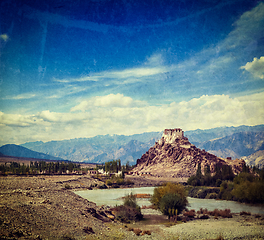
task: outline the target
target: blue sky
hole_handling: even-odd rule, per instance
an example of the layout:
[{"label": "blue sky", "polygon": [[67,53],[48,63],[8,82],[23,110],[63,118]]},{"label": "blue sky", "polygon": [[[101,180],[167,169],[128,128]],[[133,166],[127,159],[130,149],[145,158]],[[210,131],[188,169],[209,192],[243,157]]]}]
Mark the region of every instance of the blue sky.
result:
[{"label": "blue sky", "polygon": [[202,0],[160,1],[156,0],[150,1],[73,1],[10,1],[1,1],[0,42],[0,144],[58,140],[109,134],[123,134],[127,135],[151,131],[161,131],[166,128],[181,128],[185,130],[205,129],[224,126],[255,125],[264,123],[264,1],[223,0],[217,1]]}]

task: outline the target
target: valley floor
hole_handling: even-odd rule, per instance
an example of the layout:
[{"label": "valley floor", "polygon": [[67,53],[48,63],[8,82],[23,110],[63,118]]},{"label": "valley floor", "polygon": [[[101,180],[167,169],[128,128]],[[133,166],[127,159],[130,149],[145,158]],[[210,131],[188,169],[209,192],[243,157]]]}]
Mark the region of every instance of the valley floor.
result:
[{"label": "valley floor", "polygon": [[[12,176],[0,177],[0,238],[3,239],[215,239],[220,235],[227,239],[264,239],[264,222],[263,218],[256,218],[253,216],[242,216],[236,215],[230,219],[221,219],[197,220],[168,227],[167,221],[155,211],[147,209],[141,210],[145,217],[144,221],[133,224],[122,224],[108,219],[104,214],[106,208],[102,208],[97,206],[93,203],[76,195],[72,190],[81,190],[103,185],[99,180],[94,179],[87,175],[81,176],[68,176],[48,176],[18,177]],[[137,236],[128,228],[139,228],[142,230],[149,230],[152,235]]]}]

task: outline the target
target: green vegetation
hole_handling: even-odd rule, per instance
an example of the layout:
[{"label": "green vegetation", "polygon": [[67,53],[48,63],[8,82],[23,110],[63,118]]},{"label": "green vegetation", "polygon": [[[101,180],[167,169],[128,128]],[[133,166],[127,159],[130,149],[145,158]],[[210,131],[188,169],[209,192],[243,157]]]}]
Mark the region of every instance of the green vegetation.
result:
[{"label": "green vegetation", "polygon": [[13,174],[26,175],[47,174],[62,174],[67,172],[71,173],[74,171],[81,171],[80,164],[79,164],[71,162],[54,162],[38,161],[34,161],[36,162],[31,161],[29,165],[22,164],[15,162],[6,163],[1,165],[0,166],[0,172],[2,175]]},{"label": "green vegetation", "polygon": [[[205,172],[203,176],[198,168],[196,175],[189,178],[187,182],[188,184],[196,187],[189,189],[189,196],[193,197],[204,198],[211,198],[227,200],[231,200],[248,203],[264,203],[264,169],[258,169],[257,167],[249,168],[248,166],[244,166],[242,172],[235,177],[233,173],[231,167],[226,167],[222,166],[216,168],[216,172],[214,176],[210,176],[208,168]],[[220,187],[219,190],[216,188],[212,188],[200,187],[203,186],[215,186]]]},{"label": "green vegetation", "polygon": [[[236,177],[235,176],[233,191],[232,189],[231,193],[237,200],[241,202],[252,203],[263,203],[264,201],[264,180],[263,175],[261,176],[255,176],[252,174],[243,172]],[[263,174],[263,169],[262,172]]]},{"label": "green vegetation", "polygon": [[104,176],[100,176],[100,179],[104,181],[107,186],[113,188],[117,188],[123,185],[133,185],[134,183],[129,180],[126,181],[124,180],[125,174],[126,173],[131,169],[131,167],[127,161],[126,165],[121,165],[121,162],[119,158],[118,160],[114,160],[107,162],[105,162],[104,167],[104,169],[107,174]]},{"label": "green vegetation", "polygon": [[111,177],[109,176],[103,177],[100,179],[105,180],[105,184],[109,187],[114,188],[120,188],[118,187],[123,186],[125,185],[130,186],[134,184],[132,181],[128,180],[124,180],[124,177],[122,176],[118,176],[112,175]]},{"label": "green vegetation", "polygon": [[132,169],[134,167],[129,164],[129,160],[126,164],[127,165],[121,165],[121,161],[119,158],[118,160],[114,160],[106,162],[105,161],[104,168],[105,172],[110,173],[119,173],[117,172],[122,171],[122,174],[126,173]]},{"label": "green vegetation", "polygon": [[232,166],[216,164],[215,168],[215,173],[212,177],[211,174],[210,166],[206,164],[204,171],[204,175],[202,174],[201,169],[201,164],[198,164],[196,175],[192,176],[188,179],[187,184],[194,186],[214,186],[218,187],[221,185],[222,181],[229,180],[227,181],[232,181],[234,178],[234,174],[231,167]]},{"label": "green vegetation", "polygon": [[142,213],[141,215],[141,210],[137,203],[136,198],[136,196],[131,193],[129,195],[125,196],[123,205],[117,206],[116,207],[112,209],[115,213],[116,219],[122,222],[126,222],[127,223],[131,221],[137,221],[142,219],[143,217]]},{"label": "green vegetation", "polygon": [[154,189],[154,193],[151,199],[151,203],[152,203],[154,208],[159,210],[165,215],[169,216],[169,218],[182,212],[188,204],[186,191],[183,185],[175,183],[167,183]]},{"label": "green vegetation", "polygon": [[118,160],[114,160],[107,162],[105,162],[105,172],[117,173],[122,170],[121,161],[119,158]]}]

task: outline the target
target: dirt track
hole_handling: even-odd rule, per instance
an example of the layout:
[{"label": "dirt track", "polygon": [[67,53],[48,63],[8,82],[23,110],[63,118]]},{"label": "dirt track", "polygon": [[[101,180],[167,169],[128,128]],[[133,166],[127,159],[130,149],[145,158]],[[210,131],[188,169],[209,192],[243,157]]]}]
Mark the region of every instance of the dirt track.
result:
[{"label": "dirt track", "polygon": [[[236,216],[230,219],[208,220],[197,220],[168,227],[164,227],[164,218],[155,216],[155,212],[150,213],[148,209],[141,211],[151,220],[128,225],[112,221],[104,215],[105,209],[98,207],[93,203],[74,194],[72,190],[86,189],[104,184],[86,175],[87,176],[57,176],[19,177],[0,177],[0,233],[1,239],[179,239],[199,239],[214,238],[218,237],[219,233],[226,239],[264,239],[263,218],[256,218],[253,216]],[[138,228],[151,231],[151,235],[137,236],[131,231],[127,231],[129,227]]]}]

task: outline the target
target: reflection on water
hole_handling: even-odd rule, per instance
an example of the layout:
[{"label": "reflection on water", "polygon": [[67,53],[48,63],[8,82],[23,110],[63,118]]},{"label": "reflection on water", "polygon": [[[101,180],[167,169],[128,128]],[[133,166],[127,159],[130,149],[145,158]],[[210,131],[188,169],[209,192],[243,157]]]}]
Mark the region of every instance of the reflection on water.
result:
[{"label": "reflection on water", "polygon": [[[76,191],[75,193],[84,198],[90,201],[95,203],[99,206],[104,205],[113,206],[122,204],[124,202],[119,198],[121,198],[131,193],[135,194],[140,193],[153,194],[154,187],[144,187],[140,188],[136,188],[116,189],[100,189],[92,190]],[[217,200],[211,199],[204,199],[190,198],[188,197],[189,204],[188,208],[198,210],[201,208],[207,208],[208,210],[221,209],[230,209],[234,213],[238,213],[244,211],[250,212],[253,214],[264,214],[264,207],[253,206],[232,201]],[[147,207],[151,204],[147,199],[140,199],[137,201],[140,206],[146,205]]]}]

